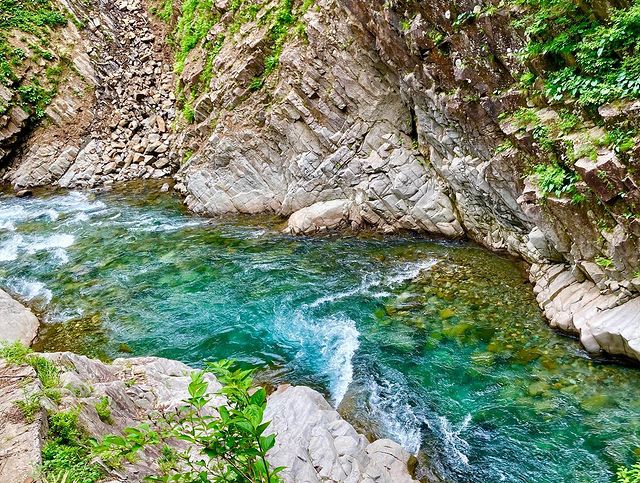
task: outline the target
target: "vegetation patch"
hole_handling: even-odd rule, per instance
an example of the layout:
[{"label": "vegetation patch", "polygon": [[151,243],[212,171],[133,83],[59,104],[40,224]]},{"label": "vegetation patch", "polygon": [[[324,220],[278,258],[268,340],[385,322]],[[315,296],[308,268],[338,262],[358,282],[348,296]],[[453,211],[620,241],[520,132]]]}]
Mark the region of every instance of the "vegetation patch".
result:
[{"label": "vegetation patch", "polygon": [[91,441],[78,426],[78,418],[79,410],[74,409],[66,411],[54,412],[48,416],[49,432],[42,453],[42,464],[41,471],[45,481],[62,481],[84,483],[93,483],[99,481],[103,475],[103,471],[93,462],[94,456]]},{"label": "vegetation patch", "polygon": [[[40,120],[44,115],[44,110],[56,93],[59,79],[55,76],[45,75],[36,68],[35,74],[25,75],[29,70],[23,66],[30,61],[36,65],[40,59],[57,65],[60,60],[47,48],[50,35],[55,28],[66,24],[67,20],[63,14],[55,8],[50,0],[0,0],[0,83],[8,87],[17,95],[13,101]],[[23,40],[33,40],[28,43],[29,53],[24,48],[12,46],[11,35],[20,32],[26,35]],[[0,106],[0,113],[8,111],[10,103]]]},{"label": "vegetation patch", "polygon": [[[526,81],[531,85],[535,77],[543,77],[546,96],[553,100],[561,100],[566,96],[574,98],[583,106],[594,107],[617,99],[640,98],[640,0],[636,0],[621,8],[611,8],[601,4],[599,8],[593,4],[568,0],[516,0],[515,4],[526,7],[527,14],[515,22],[515,26],[524,29],[530,40],[521,53],[523,60],[529,64],[532,71],[526,74]],[[535,61],[543,60],[544,70],[532,66],[541,64]]]},{"label": "vegetation patch", "polygon": [[[266,405],[266,392],[264,388],[252,389],[252,370],[234,369],[230,361],[222,361],[214,364],[209,362],[205,371],[193,372],[188,389],[189,397],[177,411],[162,415],[153,426],[146,424],[124,430],[122,435],[111,435],[104,438],[95,448],[95,452],[110,466],[118,466],[123,459],[133,461],[139,451],[150,446],[160,446],[161,457],[158,461],[162,475],[151,477],[151,481],[223,481],[276,482],[281,481],[277,474],[284,468],[272,468],[266,458],[266,454],[275,445],[275,434],[265,435],[270,422],[262,422]],[[208,392],[208,383],[205,376],[206,372],[213,372],[224,387],[218,393],[225,396],[227,404],[214,407],[212,398]],[[191,451],[177,451],[166,444],[176,439],[190,443]],[[194,449],[199,456],[194,458]]]}]

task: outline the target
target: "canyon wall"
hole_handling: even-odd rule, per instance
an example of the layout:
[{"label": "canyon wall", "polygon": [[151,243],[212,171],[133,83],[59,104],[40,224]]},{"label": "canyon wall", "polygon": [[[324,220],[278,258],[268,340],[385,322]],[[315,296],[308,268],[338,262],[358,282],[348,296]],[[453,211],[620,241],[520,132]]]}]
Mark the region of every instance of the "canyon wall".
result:
[{"label": "canyon wall", "polygon": [[[589,352],[605,351],[640,359],[640,324],[637,320],[640,285],[638,150],[634,137],[626,148],[602,140],[621,126],[634,130],[638,125],[639,102],[620,100],[589,111],[568,97],[553,101],[531,92],[519,80],[530,70],[545,71],[544,61],[526,64],[517,55],[529,40],[512,22],[523,15],[518,5],[397,1],[334,0],[261,2],[216,0],[186,23],[207,26],[203,34],[184,26],[187,13],[176,3],[148,4],[125,1],[66,5],[84,27],[69,23],[58,36],[72,40],[66,54],[75,67],[47,109],[47,121],[33,127],[16,105],[0,141],[5,166],[3,178],[17,190],[46,183],[68,187],[94,187],[136,177],[159,177],[173,174],[190,210],[209,215],[271,212],[290,217],[291,233],[307,233],[344,227],[371,228],[387,232],[406,229],[452,237],[468,237],[492,249],[507,251],[528,261],[539,302],[553,326],[578,335]],[[170,38],[178,60],[174,70],[163,37]],[[545,172],[561,177],[551,189],[545,185]],[[166,24],[148,12],[158,12]]]}]

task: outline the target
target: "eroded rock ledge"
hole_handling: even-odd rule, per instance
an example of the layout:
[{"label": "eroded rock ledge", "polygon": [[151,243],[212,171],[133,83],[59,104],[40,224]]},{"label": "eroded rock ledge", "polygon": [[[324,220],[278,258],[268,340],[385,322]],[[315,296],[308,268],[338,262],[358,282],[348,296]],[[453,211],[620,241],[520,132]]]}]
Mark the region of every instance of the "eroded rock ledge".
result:
[{"label": "eroded rock ledge", "polygon": [[[277,443],[268,456],[273,465],[284,465],[288,467],[282,474],[285,481],[308,482],[413,482],[408,467],[412,455],[390,440],[380,440],[370,443],[337,413],[318,392],[306,387],[282,386],[269,397],[265,418],[273,421],[268,431],[277,434]],[[155,411],[170,411],[179,407],[188,396],[191,368],[177,361],[152,357],[118,359],[109,365],[71,352],[40,354],[61,369],[62,398],[59,409],[80,407],[79,424],[92,437],[98,438],[144,422]],[[39,462],[46,421],[41,411],[32,423],[25,422],[15,402],[23,398],[23,390],[37,391],[39,383],[32,368],[10,366],[0,361],[0,383],[4,389],[0,400],[0,419],[5,422],[0,448],[0,481],[24,482],[33,474]],[[158,449],[146,449],[135,463],[128,463],[108,475],[106,480],[122,482],[141,481],[146,474],[157,474]],[[112,420],[108,423],[100,419],[95,407],[104,395],[109,398]],[[214,376],[207,374],[211,395],[221,387]],[[42,406],[51,408],[56,405],[45,398]],[[215,396],[217,405],[223,403],[219,396]]]}]

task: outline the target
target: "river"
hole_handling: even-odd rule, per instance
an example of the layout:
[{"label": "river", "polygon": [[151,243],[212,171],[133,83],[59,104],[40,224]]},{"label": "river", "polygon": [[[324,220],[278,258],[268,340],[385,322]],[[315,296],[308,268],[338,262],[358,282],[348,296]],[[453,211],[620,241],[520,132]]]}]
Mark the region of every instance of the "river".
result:
[{"label": "river", "polygon": [[178,359],[196,367],[206,360],[234,358],[244,364],[259,367],[261,380],[309,385],[321,391],[346,418],[369,435],[397,440],[448,482],[610,482],[618,465],[632,463],[640,445],[640,389],[638,369],[609,361],[589,359],[575,340],[555,333],[544,323],[522,267],[514,260],[491,253],[471,243],[408,235],[382,236],[371,234],[297,238],[281,234],[282,220],[264,217],[206,219],[186,213],[177,197],[134,183],[112,192],[97,194],[73,192],[41,193],[32,198],[0,197],[0,285],[34,309],[45,320],[35,347],[39,350],[70,350],[105,359],[135,355],[154,355]]}]

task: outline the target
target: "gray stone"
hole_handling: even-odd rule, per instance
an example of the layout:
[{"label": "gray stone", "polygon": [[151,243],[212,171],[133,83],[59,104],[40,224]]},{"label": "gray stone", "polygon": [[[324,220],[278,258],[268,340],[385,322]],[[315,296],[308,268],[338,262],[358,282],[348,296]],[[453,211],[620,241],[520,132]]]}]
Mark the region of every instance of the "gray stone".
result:
[{"label": "gray stone", "polygon": [[12,342],[17,341],[29,346],[36,337],[39,325],[37,317],[27,308],[14,299],[5,292],[0,289],[0,340]]}]

